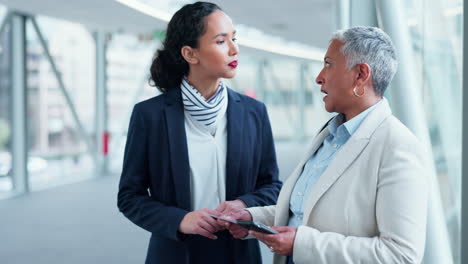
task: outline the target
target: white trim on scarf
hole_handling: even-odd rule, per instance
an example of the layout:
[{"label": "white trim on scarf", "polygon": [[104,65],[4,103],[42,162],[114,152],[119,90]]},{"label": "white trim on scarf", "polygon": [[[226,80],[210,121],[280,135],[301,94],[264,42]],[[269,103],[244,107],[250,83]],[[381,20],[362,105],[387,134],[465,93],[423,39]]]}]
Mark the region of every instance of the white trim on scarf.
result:
[{"label": "white trim on scarf", "polygon": [[207,128],[209,132],[213,135],[216,133],[216,129],[218,117],[221,111],[225,110],[225,106],[227,102],[227,89],[221,80],[218,87],[216,93],[212,97],[207,100],[199,93],[197,89],[190,85],[185,77],[180,84],[183,101],[184,109],[190,116],[193,119],[198,123]]}]

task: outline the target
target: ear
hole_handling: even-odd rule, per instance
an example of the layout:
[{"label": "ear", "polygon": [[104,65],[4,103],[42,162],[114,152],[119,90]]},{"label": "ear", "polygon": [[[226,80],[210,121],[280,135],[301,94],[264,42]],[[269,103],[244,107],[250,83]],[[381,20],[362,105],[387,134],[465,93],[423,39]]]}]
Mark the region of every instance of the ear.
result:
[{"label": "ear", "polygon": [[371,70],[370,66],[366,63],[363,63],[356,65],[357,77],[356,81],[358,86],[362,86],[363,85],[369,81],[371,76]]},{"label": "ear", "polygon": [[181,54],[184,59],[190,64],[198,64],[199,60],[198,59],[198,54],[197,50],[189,46],[183,46],[181,49]]}]

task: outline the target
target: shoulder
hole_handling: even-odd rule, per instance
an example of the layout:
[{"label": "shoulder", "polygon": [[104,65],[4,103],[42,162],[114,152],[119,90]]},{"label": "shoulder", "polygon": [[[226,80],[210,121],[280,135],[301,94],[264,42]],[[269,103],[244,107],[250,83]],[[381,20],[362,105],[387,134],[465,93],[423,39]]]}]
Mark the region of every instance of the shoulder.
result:
[{"label": "shoulder", "polygon": [[376,143],[381,145],[381,146],[387,154],[391,156],[398,153],[413,153],[411,155],[424,156],[426,152],[424,146],[420,140],[399,120],[394,116],[390,115],[378,128],[372,137]]},{"label": "shoulder", "polygon": [[142,115],[147,115],[149,114],[154,115],[155,113],[162,112],[166,104],[167,95],[165,94],[162,94],[158,95],[148,99],[135,104],[133,112]]},{"label": "shoulder", "polygon": [[413,142],[419,142],[419,139],[399,120],[395,117],[396,116],[391,115],[382,123],[381,128],[381,129],[385,131],[386,138],[387,136],[390,141],[395,141],[408,143]]},{"label": "shoulder", "polygon": [[402,123],[396,117],[391,115],[382,123],[378,130],[383,137],[378,137],[374,145],[381,144],[380,149],[380,159],[381,173],[378,173],[381,181],[392,179],[391,180],[413,181],[417,183],[417,189],[422,190],[427,187],[430,178],[426,176],[430,174],[432,160],[429,149]]}]

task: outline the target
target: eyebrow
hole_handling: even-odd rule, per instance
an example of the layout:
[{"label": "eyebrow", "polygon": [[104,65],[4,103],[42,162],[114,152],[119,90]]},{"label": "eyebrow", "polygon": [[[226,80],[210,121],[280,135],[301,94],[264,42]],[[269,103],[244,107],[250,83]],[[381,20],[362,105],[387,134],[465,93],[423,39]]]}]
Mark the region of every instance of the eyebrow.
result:
[{"label": "eyebrow", "polygon": [[[229,34],[225,33],[218,33],[220,34],[216,34],[213,38],[214,39],[218,37],[218,36],[222,36],[225,37]],[[234,30],[232,34],[235,35],[236,34],[236,30]]]}]

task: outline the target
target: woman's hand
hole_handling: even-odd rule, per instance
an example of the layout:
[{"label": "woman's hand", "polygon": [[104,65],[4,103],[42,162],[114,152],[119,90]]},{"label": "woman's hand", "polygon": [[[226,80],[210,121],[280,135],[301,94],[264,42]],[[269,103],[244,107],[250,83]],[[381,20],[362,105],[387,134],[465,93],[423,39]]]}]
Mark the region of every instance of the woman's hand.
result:
[{"label": "woman's hand", "polygon": [[224,216],[229,216],[247,207],[243,201],[239,200],[234,200],[232,201],[225,201],[220,204],[219,205],[215,210],[222,214]]},{"label": "woman's hand", "polygon": [[[233,237],[238,239],[246,237],[248,234],[248,229],[244,228],[239,225],[231,223],[224,221],[224,223],[226,227],[229,231]],[[222,216],[229,219],[238,220],[246,220],[251,221],[252,217],[250,213],[246,210],[241,209],[236,212],[232,212],[232,214],[227,216]]]},{"label": "woman's hand", "polygon": [[186,234],[196,234],[201,235],[214,240],[218,238],[213,234],[214,233],[220,230],[220,226],[217,222],[213,217],[209,216],[209,214],[220,216],[221,214],[215,210],[207,209],[201,209],[196,211],[193,211],[185,215],[179,226],[179,232]]},{"label": "woman's hand", "polygon": [[[223,218],[226,218],[235,219],[230,216],[246,208],[246,206],[244,202],[240,200],[234,200],[232,201],[225,201],[220,204],[219,205],[215,210],[219,212]],[[228,222],[221,220],[217,220],[218,225],[224,229],[225,229],[229,226]]]},{"label": "woman's hand", "polygon": [[250,234],[254,236],[265,244],[269,247],[271,251],[281,255],[291,256],[293,252],[294,241],[298,227],[280,226],[272,227],[272,229],[279,232],[279,234],[267,234],[259,232],[253,231],[249,231],[249,235]]}]

